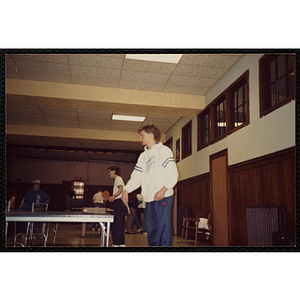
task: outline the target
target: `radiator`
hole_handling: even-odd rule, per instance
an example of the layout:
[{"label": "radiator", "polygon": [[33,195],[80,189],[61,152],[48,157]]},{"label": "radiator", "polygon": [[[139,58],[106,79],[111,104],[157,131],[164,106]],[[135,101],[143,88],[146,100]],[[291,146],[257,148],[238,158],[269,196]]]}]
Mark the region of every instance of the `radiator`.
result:
[{"label": "radiator", "polygon": [[272,237],[274,232],[281,231],[286,231],[286,220],[285,211],[283,207],[279,206],[252,206],[246,208],[247,222],[248,246],[272,246]]}]

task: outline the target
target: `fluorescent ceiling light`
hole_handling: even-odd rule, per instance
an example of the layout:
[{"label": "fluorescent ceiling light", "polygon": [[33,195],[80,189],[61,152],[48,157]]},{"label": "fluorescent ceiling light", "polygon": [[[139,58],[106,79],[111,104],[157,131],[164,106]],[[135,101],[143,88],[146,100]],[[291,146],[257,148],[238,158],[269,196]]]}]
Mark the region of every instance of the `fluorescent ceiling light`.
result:
[{"label": "fluorescent ceiling light", "polygon": [[177,64],[181,58],[182,56],[182,54],[127,54],[126,57],[128,59],[132,59],[141,60],[158,62],[171,63]]},{"label": "fluorescent ceiling light", "polygon": [[145,117],[139,116],[122,115],[113,115],[112,118],[114,120],[131,121],[143,122],[145,119]]}]

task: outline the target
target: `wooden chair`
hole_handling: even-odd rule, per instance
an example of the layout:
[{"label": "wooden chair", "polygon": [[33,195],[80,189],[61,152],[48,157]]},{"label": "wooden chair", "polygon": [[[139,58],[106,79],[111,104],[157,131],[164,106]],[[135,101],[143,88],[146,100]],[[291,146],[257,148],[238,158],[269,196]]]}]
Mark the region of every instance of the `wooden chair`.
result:
[{"label": "wooden chair", "polygon": [[213,241],[211,223],[211,214],[209,213],[197,213],[195,218],[193,218],[183,217],[182,230],[181,241],[183,238],[184,233],[185,235],[185,245],[187,242],[188,233],[192,231],[194,233],[195,237],[195,247],[197,244],[198,237],[202,238],[205,240],[210,240],[212,245],[213,245]]}]

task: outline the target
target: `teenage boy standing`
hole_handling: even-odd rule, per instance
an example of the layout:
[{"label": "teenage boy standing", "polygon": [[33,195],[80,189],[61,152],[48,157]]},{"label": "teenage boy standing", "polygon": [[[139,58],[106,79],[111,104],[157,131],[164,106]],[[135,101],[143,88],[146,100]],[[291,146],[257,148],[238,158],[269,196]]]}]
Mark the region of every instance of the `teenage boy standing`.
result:
[{"label": "teenage boy standing", "polygon": [[146,203],[147,236],[148,240],[148,246],[172,246],[171,210],[172,202],[173,188],[177,182],[178,178],[178,172],[171,149],[159,142],[160,138],[160,131],[154,124],[141,127],[138,131],[142,145],[145,146],[144,151],[140,156],[130,179],[124,188],[122,198],[122,200],[126,206],[128,202],[128,193],[129,193],[141,186],[142,194]]}]

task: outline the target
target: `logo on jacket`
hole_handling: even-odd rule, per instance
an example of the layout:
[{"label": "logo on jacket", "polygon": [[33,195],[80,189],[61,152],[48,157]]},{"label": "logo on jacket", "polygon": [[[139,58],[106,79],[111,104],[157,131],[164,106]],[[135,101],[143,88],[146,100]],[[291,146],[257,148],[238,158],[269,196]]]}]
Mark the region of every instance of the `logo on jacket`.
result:
[{"label": "logo on jacket", "polygon": [[146,172],[149,172],[151,168],[155,163],[155,156],[151,156],[146,162]]}]

